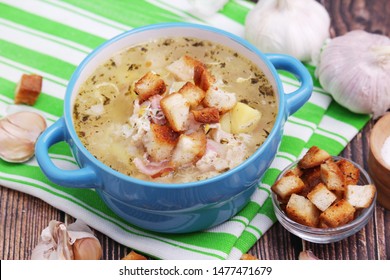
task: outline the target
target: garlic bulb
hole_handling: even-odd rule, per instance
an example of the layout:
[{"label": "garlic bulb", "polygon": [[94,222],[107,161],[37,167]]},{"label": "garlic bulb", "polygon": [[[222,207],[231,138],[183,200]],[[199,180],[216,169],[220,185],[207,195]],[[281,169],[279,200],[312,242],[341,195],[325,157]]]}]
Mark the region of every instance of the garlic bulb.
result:
[{"label": "garlic bulb", "polygon": [[321,53],[319,59],[319,64],[316,70],[316,73],[323,88],[330,93],[337,102],[343,106],[356,113],[372,114],[375,119],[384,114],[390,107],[390,39],[382,35],[373,34],[360,30],[356,30],[330,40]]},{"label": "garlic bulb", "polygon": [[310,61],[313,53],[318,53],[326,39],[330,37],[329,29],[330,25],[330,18],[328,13],[324,7],[314,0],[260,0],[256,5],[247,15],[245,26],[245,36],[247,40],[264,52],[281,53],[291,55],[302,61]]},{"label": "garlic bulb", "polygon": [[102,254],[102,249],[100,243],[86,224],[80,220],[78,220],[74,223],[67,226],[60,222],[52,220],[49,223],[48,227],[43,230],[37,246],[33,249],[31,259],[34,260],[97,260],[101,258]]},{"label": "garlic bulb", "polygon": [[46,128],[46,121],[42,116],[34,112],[22,111],[7,116],[0,120],[0,158],[9,162],[24,162],[31,158],[34,154],[35,143],[38,137]]}]

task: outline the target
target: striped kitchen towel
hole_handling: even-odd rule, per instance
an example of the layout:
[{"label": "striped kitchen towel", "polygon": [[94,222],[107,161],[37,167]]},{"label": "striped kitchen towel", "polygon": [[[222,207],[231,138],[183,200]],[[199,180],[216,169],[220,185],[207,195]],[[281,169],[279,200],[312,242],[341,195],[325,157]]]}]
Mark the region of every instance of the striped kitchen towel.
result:
[{"label": "striped kitchen towel", "polygon": [[[209,16],[202,16],[194,10],[190,0],[116,0],[112,1],[98,0],[65,0],[61,1],[47,0],[0,0],[0,117],[19,109],[13,105],[14,91],[16,84],[23,73],[36,73],[44,77],[42,93],[33,108],[46,117],[49,126],[63,114],[63,98],[67,82],[75,68],[87,54],[104,41],[129,29],[153,23],[186,21],[214,26],[243,36],[245,16],[254,4],[243,0],[231,0],[216,14]],[[281,144],[276,157],[249,203],[242,211],[225,223],[205,231],[189,234],[158,234],[140,229],[124,221],[107,208],[94,190],[64,188],[48,181],[41,171],[34,158],[24,164],[11,164],[0,160],[0,185],[20,191],[37,197],[72,216],[86,221],[92,227],[120,243],[158,259],[239,259],[243,253],[247,252],[276,221],[270,197],[270,188],[281,169],[297,159],[312,145],[317,145],[334,155],[338,154],[369,120],[369,116],[353,114],[332,101],[331,96],[321,88],[317,80],[314,80],[315,85],[312,97],[301,109],[288,119]],[[62,168],[78,168],[66,144],[60,143],[50,148],[50,155],[53,161]],[[287,92],[292,91],[298,87],[298,83],[292,76],[281,72],[281,78]],[[314,68],[308,65],[309,71],[313,74]]]}]

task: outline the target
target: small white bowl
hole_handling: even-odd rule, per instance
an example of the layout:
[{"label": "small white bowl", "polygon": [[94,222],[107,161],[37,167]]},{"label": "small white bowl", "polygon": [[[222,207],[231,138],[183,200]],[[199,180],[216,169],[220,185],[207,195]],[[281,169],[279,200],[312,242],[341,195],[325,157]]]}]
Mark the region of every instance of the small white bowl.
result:
[{"label": "small white bowl", "polygon": [[[340,241],[358,232],[366,225],[373,215],[376,203],[376,192],[372,203],[368,208],[362,209],[356,218],[352,221],[342,226],[334,228],[317,228],[306,226],[296,222],[289,218],[281,207],[276,194],[272,191],[272,199],[276,216],[278,220],[285,229],[297,236],[305,240],[315,243],[325,244]],[[354,162],[347,159],[347,160],[355,165],[360,171],[360,175],[358,185],[374,184],[366,171],[361,166]],[[296,166],[298,161],[286,167],[277,178],[278,180],[289,170]],[[342,157],[332,156],[335,161],[342,159]]]}]

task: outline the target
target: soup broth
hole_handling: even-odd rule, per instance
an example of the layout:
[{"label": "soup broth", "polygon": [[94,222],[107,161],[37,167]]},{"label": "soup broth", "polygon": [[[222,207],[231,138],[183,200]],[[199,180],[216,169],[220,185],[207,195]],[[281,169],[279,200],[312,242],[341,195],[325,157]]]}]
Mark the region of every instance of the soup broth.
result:
[{"label": "soup broth", "polygon": [[[203,180],[217,175],[237,166],[253,154],[258,147],[265,141],[275,122],[277,105],[273,88],[261,70],[251,62],[233,50],[212,42],[193,38],[172,37],[160,39],[133,46],[115,54],[95,71],[81,86],[73,106],[73,118],[76,131],[83,145],[99,160],[111,168],[129,176],[144,180],[168,183],[179,183]],[[200,62],[212,78],[212,88],[220,94],[229,93],[234,95],[235,101],[234,107],[229,109],[220,108],[215,112],[221,101],[210,98],[212,104],[205,105],[207,98],[190,107],[184,130],[175,127],[169,117],[182,109],[179,105],[169,112],[162,103],[168,96],[182,91],[183,86],[189,81],[193,87],[194,77],[187,81],[180,78],[169,67],[186,56]],[[153,77],[163,80],[165,87],[159,93],[141,100],[141,94],[137,93],[137,87],[141,90],[140,84],[148,73]],[[175,162],[170,156],[183,154],[187,152],[191,153],[195,150],[198,154],[188,162],[182,162],[190,156],[182,157]],[[251,127],[245,127],[237,133],[233,133],[232,126],[236,121],[240,126],[243,118]],[[201,118],[210,113],[217,121],[194,120],[195,111],[201,112]],[[155,140],[150,132],[157,127],[158,135],[168,135],[169,141],[164,138],[164,143]],[[202,141],[191,142],[200,132]],[[196,146],[195,143],[202,143],[203,147]],[[251,122],[251,116],[256,120]]]}]

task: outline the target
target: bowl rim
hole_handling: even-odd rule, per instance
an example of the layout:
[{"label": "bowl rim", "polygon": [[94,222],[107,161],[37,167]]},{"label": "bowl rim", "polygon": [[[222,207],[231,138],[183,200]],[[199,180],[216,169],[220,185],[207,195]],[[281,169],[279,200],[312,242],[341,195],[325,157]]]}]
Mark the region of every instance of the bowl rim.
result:
[{"label": "bowl rim", "polygon": [[[304,225],[297,222],[289,218],[285,212],[280,208],[280,203],[277,199],[277,195],[272,191],[271,192],[272,202],[274,206],[274,210],[278,215],[276,215],[279,220],[279,215],[293,227],[294,229],[303,233],[314,234],[321,236],[322,235],[330,236],[331,234],[347,232],[348,231],[358,227],[366,220],[368,220],[374,209],[376,205],[377,195],[377,189],[376,191],[373,200],[369,207],[362,209],[360,214],[352,221],[344,225],[338,227],[332,228],[317,228]],[[362,166],[355,162],[347,158],[339,156],[331,156],[335,160],[345,159],[357,167],[367,180],[368,184],[374,184],[372,179],[368,173]],[[297,160],[286,167],[278,176],[275,182],[281,178],[285,173],[298,164],[299,160]],[[283,226],[284,226],[284,223],[279,221]],[[286,230],[291,231],[287,227]]]},{"label": "bowl rim", "polygon": [[[255,160],[272,142],[275,136],[279,132],[279,128],[284,122],[285,118],[287,118],[285,96],[282,83],[273,64],[269,61],[267,57],[253,45],[244,39],[229,32],[214,27],[198,24],[179,22],[177,23],[162,23],[143,26],[126,31],[106,41],[92,51],[77,67],[70,79],[66,91],[64,102],[64,117],[66,127],[72,141],[82,153],[85,157],[100,169],[120,179],[135,184],[155,188],[163,188],[182,189],[219,182],[253,164]],[[207,179],[183,183],[168,183],[147,181],[131,177],[113,169],[103,163],[94,157],[84,146],[79,139],[72,123],[71,108],[71,103],[72,91],[78,78],[88,63],[100,53],[104,49],[110,45],[131,35],[136,33],[158,29],[165,29],[167,28],[177,28],[200,29],[204,31],[218,34],[227,37],[248,49],[261,58],[268,68],[272,75],[276,85],[275,93],[278,105],[277,115],[271,131],[261,146],[246,160],[237,166],[227,171]]]}]

